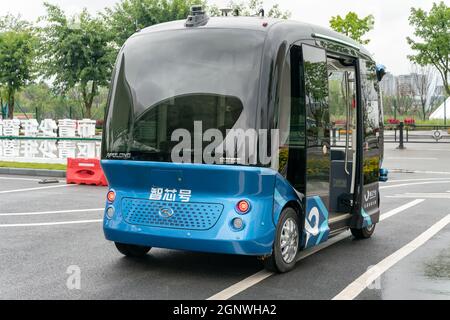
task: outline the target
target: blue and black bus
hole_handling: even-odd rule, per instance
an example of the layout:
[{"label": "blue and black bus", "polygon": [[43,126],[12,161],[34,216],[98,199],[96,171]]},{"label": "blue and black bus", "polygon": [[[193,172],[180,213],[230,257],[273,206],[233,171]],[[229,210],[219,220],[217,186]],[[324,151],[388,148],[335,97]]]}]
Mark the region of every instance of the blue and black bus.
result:
[{"label": "blue and black bus", "polygon": [[254,17],[208,17],[196,6],[187,20],[164,23],[141,30],[128,39],[120,51],[114,69],[106,114],[102,148],[102,165],[109,183],[103,228],[106,238],[114,243],[123,255],[136,257],[146,255],[152,247],[227,254],[251,255],[260,258],[268,269],[280,272],[292,270],[299,251],[315,246],[348,229],[357,239],[370,238],[380,215],[379,181],[387,179],[387,172],[380,169],[383,155],[383,126],[379,84],[383,73],[363,47],[349,38],[321,27],[293,21]]}]

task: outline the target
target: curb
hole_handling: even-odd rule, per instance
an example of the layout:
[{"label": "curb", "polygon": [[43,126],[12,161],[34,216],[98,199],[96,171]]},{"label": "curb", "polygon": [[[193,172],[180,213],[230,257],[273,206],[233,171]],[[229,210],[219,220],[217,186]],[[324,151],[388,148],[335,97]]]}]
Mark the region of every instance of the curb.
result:
[{"label": "curb", "polygon": [[64,170],[55,170],[39,169],[17,168],[4,168],[0,167],[0,174],[21,175],[33,176],[44,177],[50,177],[65,178],[66,176],[66,171]]}]

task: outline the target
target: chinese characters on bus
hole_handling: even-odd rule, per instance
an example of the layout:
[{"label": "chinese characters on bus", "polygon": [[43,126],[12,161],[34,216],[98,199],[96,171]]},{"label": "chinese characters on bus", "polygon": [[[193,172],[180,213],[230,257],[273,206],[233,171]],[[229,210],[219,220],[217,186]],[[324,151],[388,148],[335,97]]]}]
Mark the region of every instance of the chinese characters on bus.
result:
[{"label": "chinese characters on bus", "polygon": [[192,191],[191,190],[187,190],[179,189],[181,190],[174,189],[164,188],[154,187],[156,188],[151,188],[150,198],[148,199],[157,201],[178,202],[190,202],[190,199],[192,195]]}]

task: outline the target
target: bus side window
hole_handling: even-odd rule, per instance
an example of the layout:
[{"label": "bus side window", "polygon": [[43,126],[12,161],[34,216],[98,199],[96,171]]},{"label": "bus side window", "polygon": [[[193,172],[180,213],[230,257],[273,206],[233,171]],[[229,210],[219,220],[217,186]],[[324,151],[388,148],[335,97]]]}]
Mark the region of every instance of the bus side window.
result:
[{"label": "bus side window", "polygon": [[291,81],[291,92],[289,122],[288,130],[289,134],[288,144],[280,152],[280,165],[283,161],[287,163],[286,172],[286,178],[296,190],[304,194],[306,193],[305,175],[306,167],[305,130],[305,103],[304,92],[302,88],[301,75],[301,47],[297,46],[292,46],[290,51],[291,69],[290,67]]},{"label": "bus side window", "polygon": [[377,81],[375,64],[371,61],[361,60],[361,97],[363,109],[364,154],[364,184],[366,184],[378,181],[380,154],[380,143],[379,139],[380,135],[380,110],[378,81]]}]

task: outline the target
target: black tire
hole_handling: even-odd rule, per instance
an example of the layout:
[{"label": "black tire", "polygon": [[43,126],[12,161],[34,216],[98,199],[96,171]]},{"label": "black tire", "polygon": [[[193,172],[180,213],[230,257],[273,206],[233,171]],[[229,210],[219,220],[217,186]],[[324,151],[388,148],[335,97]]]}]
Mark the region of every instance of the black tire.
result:
[{"label": "black tire", "polygon": [[145,256],[151,249],[151,247],[149,247],[134,245],[119,243],[115,242],[115,245],[119,252],[128,257],[133,257],[140,258]]},{"label": "black tire", "polygon": [[373,224],[373,225],[361,229],[351,228],[351,232],[353,236],[357,239],[366,239],[370,238],[373,234],[374,233],[376,224]]},{"label": "black tire", "polygon": [[[283,210],[280,216],[278,225],[277,226],[276,234],[272,253],[269,257],[265,257],[264,261],[264,267],[268,270],[273,272],[282,273],[288,272],[294,268],[297,260],[297,255],[299,251],[300,241],[300,235],[299,220],[298,213],[292,208],[288,207]],[[291,262],[286,262],[283,257],[282,253],[281,244],[280,240],[282,235],[284,225],[288,219],[292,219],[294,221],[297,228],[297,248],[296,252],[295,257]]]}]

